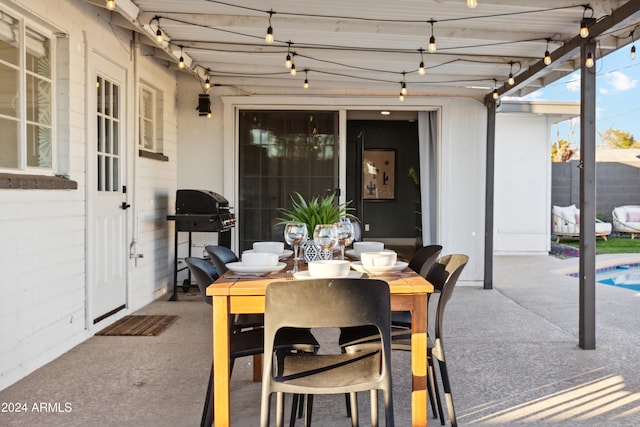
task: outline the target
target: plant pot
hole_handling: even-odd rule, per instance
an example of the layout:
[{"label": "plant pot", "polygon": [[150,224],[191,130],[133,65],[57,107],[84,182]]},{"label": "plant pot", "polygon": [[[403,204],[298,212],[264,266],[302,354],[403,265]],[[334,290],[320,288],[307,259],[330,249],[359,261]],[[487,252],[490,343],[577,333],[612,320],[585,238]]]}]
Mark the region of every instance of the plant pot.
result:
[{"label": "plant pot", "polygon": [[322,260],[323,256],[321,246],[317,245],[313,239],[307,239],[302,246],[304,262],[307,263],[313,261]]}]

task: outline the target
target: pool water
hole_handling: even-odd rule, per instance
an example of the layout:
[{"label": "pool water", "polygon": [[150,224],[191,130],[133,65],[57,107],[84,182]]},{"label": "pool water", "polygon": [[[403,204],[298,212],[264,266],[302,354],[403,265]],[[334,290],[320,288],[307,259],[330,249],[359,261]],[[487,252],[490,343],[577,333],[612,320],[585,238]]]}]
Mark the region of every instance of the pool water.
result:
[{"label": "pool water", "polygon": [[640,291],[640,264],[627,264],[608,268],[596,271],[596,281],[606,285],[615,286],[636,291]]},{"label": "pool water", "polygon": [[[633,264],[627,264],[603,268],[596,270],[596,282],[606,285],[619,287],[640,292],[640,263],[635,263]],[[578,277],[580,273],[573,273],[569,275],[573,277]]]}]

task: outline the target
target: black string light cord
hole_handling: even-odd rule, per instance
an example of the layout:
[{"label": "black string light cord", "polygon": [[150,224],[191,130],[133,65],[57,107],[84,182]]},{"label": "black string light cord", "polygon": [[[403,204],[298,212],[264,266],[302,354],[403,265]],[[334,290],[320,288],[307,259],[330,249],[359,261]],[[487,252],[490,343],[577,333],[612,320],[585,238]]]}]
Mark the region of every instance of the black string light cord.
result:
[{"label": "black string light cord", "polygon": [[[372,22],[415,23],[433,24],[439,22],[450,22],[539,13],[576,8],[590,8],[589,4],[579,4],[575,5],[487,15],[474,15],[470,16],[437,20],[415,20],[385,19],[348,16],[284,12],[254,8],[217,0],[204,0],[213,3],[268,15],[270,22],[272,16],[276,15],[296,17],[335,19]],[[300,49],[309,50],[352,51],[377,53],[412,54],[420,53],[421,49],[378,49],[349,46],[342,46],[306,43],[294,46]],[[222,43],[227,46],[264,47],[263,37],[191,22],[167,16],[162,16],[160,11],[153,19],[159,23],[159,18],[186,25],[195,26],[248,38],[256,41],[255,43]],[[447,54],[454,55],[461,50],[538,41],[550,41],[550,38],[537,38],[495,43],[484,43],[473,45],[442,48],[438,50],[438,55]],[[213,51],[242,52],[250,54],[280,54],[279,50],[257,51],[242,51],[237,49],[205,48],[196,46],[203,43],[196,40],[172,40],[168,43],[182,48],[192,43],[191,49]],[[354,66],[334,61],[321,59],[291,51],[295,56],[322,63],[336,65],[347,69],[387,74],[402,75],[404,80],[405,71],[401,72],[385,70],[380,70]],[[352,75],[344,73],[330,72],[317,69],[305,68],[306,74],[312,73],[331,75],[369,81],[397,83],[397,80],[377,79]],[[510,70],[514,64],[518,64],[521,70],[521,64],[518,60],[507,63],[503,61],[486,61],[463,59],[456,59],[424,68],[430,70],[456,62],[473,62],[509,66]],[[422,84],[486,82],[490,79],[475,79],[436,81],[431,80],[427,82],[423,80],[409,83],[414,84]],[[289,75],[285,73],[257,73],[247,74],[248,77]],[[294,42],[283,42],[275,40],[278,44],[274,47],[290,49]],[[207,77],[225,75],[207,68]],[[407,73],[414,73],[418,71],[417,67]],[[214,41],[207,44],[216,44]],[[240,75],[235,73],[229,75]],[[172,12],[163,12],[167,14]]]}]

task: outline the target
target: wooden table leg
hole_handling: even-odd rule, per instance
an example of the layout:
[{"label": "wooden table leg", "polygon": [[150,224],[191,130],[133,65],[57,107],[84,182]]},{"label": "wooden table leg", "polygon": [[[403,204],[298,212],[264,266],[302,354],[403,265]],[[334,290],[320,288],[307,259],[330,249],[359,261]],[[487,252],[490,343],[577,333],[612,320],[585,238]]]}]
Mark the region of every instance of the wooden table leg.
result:
[{"label": "wooden table leg", "polygon": [[428,311],[426,294],[413,296],[412,327],[411,353],[412,375],[412,426],[417,427],[427,426],[427,329],[427,317]]},{"label": "wooden table leg", "polygon": [[230,426],[230,371],[229,358],[230,350],[229,333],[230,329],[229,318],[229,302],[227,296],[212,296],[213,314],[213,389],[211,398],[214,403],[214,425],[219,426]]}]

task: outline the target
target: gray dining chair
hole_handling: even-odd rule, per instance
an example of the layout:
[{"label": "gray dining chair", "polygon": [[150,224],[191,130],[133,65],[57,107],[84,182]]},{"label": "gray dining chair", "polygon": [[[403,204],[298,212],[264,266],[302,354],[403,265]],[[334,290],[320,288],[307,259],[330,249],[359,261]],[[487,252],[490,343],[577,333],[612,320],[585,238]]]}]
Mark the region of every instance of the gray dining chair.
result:
[{"label": "gray dining chair", "polygon": [[[435,358],[439,369],[451,426],[457,426],[457,422],[444,350],[444,315],[446,306],[451,298],[457,281],[468,261],[469,257],[463,254],[454,254],[441,257],[431,267],[426,277],[440,293],[435,315],[434,336],[429,338],[427,352],[427,362],[428,366],[427,375],[427,384],[430,402],[433,409],[435,400],[436,411],[442,425],[445,424],[440,395],[435,377],[434,364]],[[379,340],[375,335],[375,331],[358,328],[342,329],[339,340],[342,350],[348,353],[363,351],[370,351],[372,347],[379,345]],[[391,334],[391,350],[411,351],[411,335],[410,330],[402,328],[393,328]]]},{"label": "gray dining chair", "polygon": [[[262,328],[239,328],[231,321],[230,342],[230,374],[233,370],[235,358],[262,354],[264,350],[264,336]],[[309,329],[285,329],[278,336],[274,345],[278,351],[289,352],[307,352],[314,353],[319,349],[320,345],[312,334]],[[208,304],[212,304],[211,298],[206,296],[206,288],[219,277],[215,267],[205,259],[189,257],[184,260],[195,279],[205,300]],[[213,403],[211,399],[213,380],[213,369],[211,369],[201,422],[201,426],[211,426],[213,418]],[[296,415],[292,409],[292,418]]]},{"label": "gray dining chair", "polygon": [[[390,292],[387,282],[374,279],[317,279],[305,281],[303,285],[295,281],[273,282],[267,286],[265,301],[265,340],[260,423],[261,427],[269,426],[271,394],[276,392],[276,426],[282,426],[284,409],[283,393],[308,395],[305,425],[309,425],[314,394],[350,393],[351,398],[352,426],[358,426],[358,414],[356,392],[370,390],[372,426],[378,426],[378,389],[383,392],[386,426],[394,426],[390,349]],[[372,324],[380,338],[380,345],[370,351],[363,351],[356,354],[327,352],[320,354],[301,353],[295,354],[276,351],[274,345],[276,334],[284,328],[325,328],[356,327]]]},{"label": "gray dining chair", "polygon": [[[239,261],[238,257],[231,249],[224,246],[216,245],[209,245],[205,246],[205,252],[206,252],[219,275],[225,274],[228,270],[226,264]],[[240,314],[235,317],[234,327],[239,329],[259,327],[263,326],[263,314]]]}]

